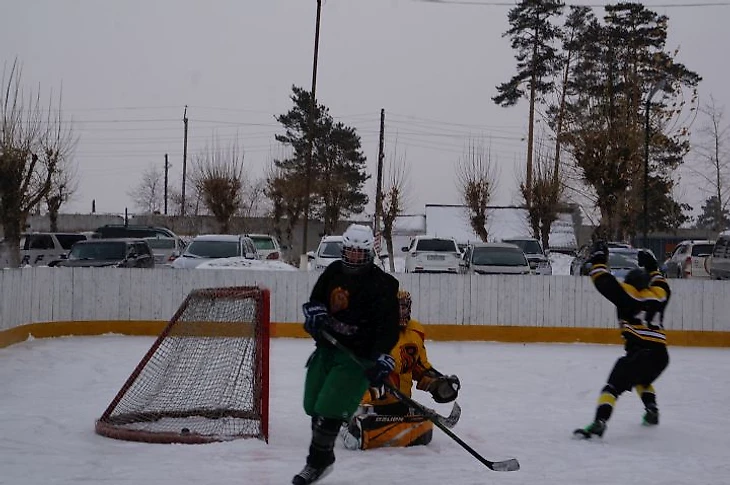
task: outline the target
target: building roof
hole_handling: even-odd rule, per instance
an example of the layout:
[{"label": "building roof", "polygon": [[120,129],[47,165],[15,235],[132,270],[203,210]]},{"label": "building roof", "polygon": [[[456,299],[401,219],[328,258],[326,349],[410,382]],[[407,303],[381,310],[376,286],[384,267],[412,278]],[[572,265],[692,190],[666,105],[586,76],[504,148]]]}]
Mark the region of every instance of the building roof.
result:
[{"label": "building roof", "polygon": [[[460,243],[478,242],[480,239],[470,225],[466,205],[452,205],[426,204],[425,209],[425,234],[433,236],[446,237],[453,237]],[[526,209],[518,207],[500,207],[496,206],[488,208],[486,225],[489,242],[500,241],[506,238],[531,237]],[[571,214],[560,213],[556,222],[552,226],[549,241],[550,247],[573,248],[577,246],[573,222]]]}]

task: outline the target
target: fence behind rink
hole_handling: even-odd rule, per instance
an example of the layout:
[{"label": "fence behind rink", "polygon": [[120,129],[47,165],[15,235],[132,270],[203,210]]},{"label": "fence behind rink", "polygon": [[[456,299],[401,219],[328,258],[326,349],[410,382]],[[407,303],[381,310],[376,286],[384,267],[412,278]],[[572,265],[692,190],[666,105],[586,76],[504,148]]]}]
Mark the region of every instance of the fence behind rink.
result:
[{"label": "fence behind rink", "polygon": [[[107,331],[154,334],[154,330],[139,330],[140,323],[163,323],[170,319],[187,294],[194,288],[261,285],[271,289],[271,318],[274,336],[304,336],[301,326],[301,304],[306,301],[319,273],[300,271],[203,270],[95,268],[62,268],[37,267],[0,270],[0,347],[14,342],[3,341],[2,336],[14,328],[17,334],[14,341],[22,340],[52,322],[65,324],[50,335],[79,334],[103,321]],[[426,326],[429,337],[445,340],[574,341],[605,341],[591,336],[602,332],[611,335],[610,341],[619,341],[614,307],[597,292],[589,277],[557,276],[503,276],[431,274],[399,274],[395,277],[413,294],[413,316]],[[664,322],[666,329],[684,344],[730,346],[730,281],[690,280],[670,280],[672,295]],[[135,324],[137,331],[126,332]]]}]

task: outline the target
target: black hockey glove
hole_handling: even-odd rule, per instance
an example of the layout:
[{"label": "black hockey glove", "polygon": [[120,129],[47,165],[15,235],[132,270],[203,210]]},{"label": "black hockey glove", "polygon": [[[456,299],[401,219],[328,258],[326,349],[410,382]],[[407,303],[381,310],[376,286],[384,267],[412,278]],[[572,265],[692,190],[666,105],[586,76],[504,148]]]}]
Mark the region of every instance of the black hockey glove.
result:
[{"label": "black hockey glove", "polygon": [[609,250],[607,245],[605,241],[601,240],[596,240],[593,244],[591,248],[591,252],[589,257],[588,262],[593,265],[600,264],[606,265],[608,261]]},{"label": "black hockey glove", "polygon": [[305,319],[304,326],[305,331],[310,334],[313,338],[317,339],[319,338],[319,334],[325,325],[329,317],[326,306],[317,302],[308,302],[303,304],[302,308]]},{"label": "black hockey glove", "polygon": [[389,375],[395,369],[395,360],[390,354],[380,354],[375,360],[373,366],[365,370],[365,374],[370,383],[370,387],[369,392],[374,400],[383,397],[386,391],[385,387],[385,383]]},{"label": "black hockey glove", "polygon": [[453,401],[458,397],[458,392],[460,388],[460,382],[457,376],[452,375],[450,376],[443,376],[436,379],[429,385],[428,392],[430,392],[434,400],[438,403],[445,403]]},{"label": "black hockey glove", "polygon": [[641,249],[638,253],[638,258],[637,256],[639,266],[643,267],[648,273],[651,273],[658,270],[658,262],[652,253],[647,250]]}]

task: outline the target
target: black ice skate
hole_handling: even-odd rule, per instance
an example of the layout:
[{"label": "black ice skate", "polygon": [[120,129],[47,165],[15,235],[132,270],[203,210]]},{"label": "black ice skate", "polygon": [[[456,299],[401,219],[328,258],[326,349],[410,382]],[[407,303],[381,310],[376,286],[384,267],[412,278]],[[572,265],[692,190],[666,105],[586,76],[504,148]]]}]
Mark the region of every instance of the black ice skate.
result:
[{"label": "black ice skate", "polygon": [[593,436],[602,437],[605,431],[606,427],[605,421],[597,420],[585,427],[576,429],[573,433],[574,437],[581,439],[591,439]]},{"label": "black ice skate", "polygon": [[644,413],[642,424],[646,426],[653,426],[659,424],[659,412],[657,408],[653,406],[646,407],[645,415]]},{"label": "black ice skate", "polygon": [[313,484],[323,478],[332,471],[333,466],[331,465],[321,468],[316,468],[307,464],[298,474],[293,477],[292,482],[293,485],[306,485]]}]

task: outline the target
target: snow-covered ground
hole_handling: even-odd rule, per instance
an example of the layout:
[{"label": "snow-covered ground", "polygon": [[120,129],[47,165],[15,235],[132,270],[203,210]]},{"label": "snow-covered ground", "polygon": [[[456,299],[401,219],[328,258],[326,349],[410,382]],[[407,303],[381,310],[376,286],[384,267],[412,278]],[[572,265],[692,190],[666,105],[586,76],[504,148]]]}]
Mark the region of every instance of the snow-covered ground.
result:
[{"label": "snow-covered ground", "polygon": [[[730,349],[671,348],[671,365],[656,385],[661,412],[661,424],[653,429],[640,426],[642,408],[635,394],[621,397],[604,439],[591,442],[571,440],[571,430],[592,420],[596,398],[615,359],[622,353],[618,346],[431,342],[428,347],[431,362],[444,372],[459,374],[463,385],[459,400],[464,412],[454,432],[487,459],[518,458],[522,467],[520,471],[499,473],[485,468],[439,430],[434,430],[434,440],[428,447],[351,451],[338,447],[334,471],[321,485],[416,483],[427,485],[477,485],[486,484],[531,485],[715,485],[727,483],[730,472],[730,415],[726,409],[730,396],[726,370],[730,367]],[[271,434],[269,444],[254,439],[205,445],[162,445],[117,441],[94,434],[94,420],[101,414],[152,343],[149,337],[102,336],[32,340],[0,350],[0,483],[10,485],[148,484],[163,485],[262,485],[287,484],[303,465],[309,438],[309,422],[301,407],[305,360],[314,345],[307,339],[275,339],[272,343],[271,368]],[[415,399],[432,405],[428,395],[416,390]]]}]

